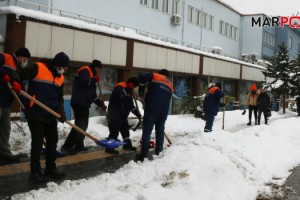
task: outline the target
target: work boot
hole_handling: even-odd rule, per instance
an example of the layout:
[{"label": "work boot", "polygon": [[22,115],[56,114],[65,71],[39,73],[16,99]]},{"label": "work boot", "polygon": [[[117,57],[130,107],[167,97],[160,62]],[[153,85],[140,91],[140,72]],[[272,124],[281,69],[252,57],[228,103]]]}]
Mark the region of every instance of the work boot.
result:
[{"label": "work boot", "polygon": [[137,148],[132,146],[132,143],[130,139],[126,139],[123,141],[127,144],[123,145],[122,149],[123,147],[123,150],[134,151],[138,150],[137,149]]},{"label": "work boot", "polygon": [[47,182],[44,176],[43,175],[41,170],[37,171],[31,171],[30,175],[29,176],[29,181],[32,181],[38,183],[43,183]]},{"label": "work boot", "polygon": [[250,120],[247,124],[249,127],[251,125],[251,121]]},{"label": "work boot", "polygon": [[12,155],[3,155],[0,157],[0,161],[1,160],[3,164],[10,164],[19,163],[20,161],[20,157]]},{"label": "work boot", "polygon": [[76,151],[71,147],[66,146],[62,146],[61,151],[63,154],[68,155],[75,155],[76,153]]},{"label": "work boot", "polygon": [[57,180],[64,179],[66,177],[66,173],[58,170],[59,169],[53,168],[55,169],[47,169],[46,167],[44,174],[44,175],[46,178],[50,178],[57,179]]},{"label": "work boot", "polygon": [[257,125],[257,120],[255,120],[255,125]]},{"label": "work boot", "polygon": [[111,154],[115,154],[115,155],[119,154],[119,151],[118,151],[113,148],[106,148],[105,152]]},{"label": "work boot", "polygon": [[138,161],[143,162],[145,157],[141,152],[140,154],[136,154],[135,159],[136,163]]}]

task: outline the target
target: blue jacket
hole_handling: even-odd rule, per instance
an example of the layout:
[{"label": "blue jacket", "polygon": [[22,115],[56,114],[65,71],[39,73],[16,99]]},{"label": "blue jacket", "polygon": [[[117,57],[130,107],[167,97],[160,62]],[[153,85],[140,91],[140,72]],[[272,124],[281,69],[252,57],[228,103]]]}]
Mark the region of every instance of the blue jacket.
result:
[{"label": "blue jacket", "polygon": [[136,109],[133,102],[132,95],[132,90],[128,87],[126,82],[120,82],[115,85],[110,98],[109,103],[108,110],[109,116],[113,117],[112,115],[118,114],[119,115],[123,117],[127,118],[130,112],[135,110]]},{"label": "blue jacket", "polygon": [[214,86],[209,88],[204,99],[203,109],[205,114],[212,114],[216,116],[219,110],[221,104],[220,99],[225,95],[223,91],[216,86]]},{"label": "blue jacket", "polygon": [[172,83],[164,76],[160,74],[156,73],[142,73],[140,74],[139,75],[139,81],[140,85],[142,85],[148,83],[148,89],[145,98],[145,105],[144,110],[146,111],[150,111],[166,115],[168,114],[170,103],[171,98],[174,91]]},{"label": "blue jacket", "polygon": [[[55,74],[51,66],[41,62],[37,62],[36,64],[27,67],[21,70],[20,74],[23,81],[25,80],[29,80],[27,93],[51,109],[57,112],[63,112],[64,110],[63,102],[64,102],[63,96],[63,92],[64,76],[62,75]],[[25,110],[26,117],[33,117],[48,116],[52,115],[46,111],[38,105],[37,105],[32,101],[27,98],[24,102]]]},{"label": "blue jacket", "polygon": [[90,107],[90,106],[93,102],[99,106],[101,102],[99,98],[96,93],[96,82],[94,77],[96,74],[95,69],[89,66],[84,66],[80,68],[79,68],[76,73],[72,91],[71,104],[71,106]]},{"label": "blue jacket", "polygon": [[12,104],[14,100],[14,95],[13,97],[12,93],[5,82],[3,82],[3,76],[7,74],[8,75],[10,76],[11,80],[11,81],[16,80],[17,80],[18,75],[17,74],[17,62],[13,55],[6,54],[0,53],[0,107],[10,107]]}]

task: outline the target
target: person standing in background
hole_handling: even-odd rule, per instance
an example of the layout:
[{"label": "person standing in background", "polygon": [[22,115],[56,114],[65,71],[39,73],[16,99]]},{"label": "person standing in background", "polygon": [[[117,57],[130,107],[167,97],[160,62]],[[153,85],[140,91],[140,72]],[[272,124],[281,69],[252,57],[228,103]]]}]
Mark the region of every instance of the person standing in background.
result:
[{"label": "person standing in background", "polygon": [[262,112],[264,116],[265,123],[267,126],[268,120],[267,112],[269,111],[270,107],[270,99],[269,95],[265,92],[264,88],[260,88],[260,92],[257,99],[257,103],[258,117],[258,123],[256,124],[260,125],[261,117]]},{"label": "person standing in background", "polygon": [[257,125],[257,100],[258,96],[257,92],[257,88],[255,84],[252,84],[247,99],[245,103],[245,105],[247,105],[249,109],[249,122],[246,124],[250,126],[251,125],[252,113],[253,111],[255,120],[255,125]]}]

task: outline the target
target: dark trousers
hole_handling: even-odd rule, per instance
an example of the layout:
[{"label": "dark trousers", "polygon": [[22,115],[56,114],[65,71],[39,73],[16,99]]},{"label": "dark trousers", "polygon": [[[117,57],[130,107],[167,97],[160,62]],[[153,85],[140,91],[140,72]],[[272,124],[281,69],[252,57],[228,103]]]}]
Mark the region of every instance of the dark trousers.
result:
[{"label": "dark trousers", "polygon": [[205,113],[205,117],[206,123],[204,129],[211,131],[212,131],[212,129],[214,121],[215,115],[210,113]]},{"label": "dark trousers", "polygon": [[9,148],[9,140],[11,128],[11,122],[10,118],[11,108],[9,107],[0,107],[0,160],[6,157],[8,157],[12,156],[12,154]]},{"label": "dark trousers", "polygon": [[127,119],[128,115],[113,111],[110,110],[108,114],[108,126],[110,134],[109,133],[108,139],[112,139],[116,140],[118,138],[119,132],[121,133],[123,140],[128,139],[129,139],[130,135],[129,129],[129,125]]},{"label": "dark trousers", "polygon": [[167,116],[166,114],[162,114],[155,112],[149,111],[145,111],[144,116],[143,126],[142,143],[141,154],[145,157],[147,156],[149,149],[149,145],[151,134],[154,126],[155,124],[156,140],[156,144],[155,151],[157,154],[163,150],[164,139],[164,135],[165,123]]},{"label": "dark trousers", "polygon": [[[89,118],[89,107],[85,107],[73,106],[72,108],[74,112],[75,121],[75,125],[84,130],[85,131],[87,130]],[[77,131],[73,128],[72,128],[63,146],[64,146],[76,149],[80,149],[84,148],[84,142],[85,136]]]},{"label": "dark trousers", "polygon": [[297,108],[298,116],[300,116],[300,105],[297,105]]},{"label": "dark trousers", "polygon": [[257,120],[257,106],[255,106],[249,105],[249,122],[251,122],[252,116],[252,111],[254,113],[255,123]]},{"label": "dark trousers", "polygon": [[47,120],[43,121],[32,119],[28,119],[28,125],[31,132],[31,136],[32,140],[31,145],[31,157],[30,164],[31,172],[36,172],[40,170],[41,168],[40,162],[40,158],[41,150],[43,145],[44,139],[45,137],[46,145],[46,168],[50,170],[56,169],[56,163],[55,165],[56,155],[56,149],[58,140],[57,123],[56,119],[54,118],[50,118]]},{"label": "dark trousers", "polygon": [[263,112],[265,123],[266,125],[267,123],[267,112],[263,110],[258,110],[258,124],[260,124],[261,119],[261,115]]}]

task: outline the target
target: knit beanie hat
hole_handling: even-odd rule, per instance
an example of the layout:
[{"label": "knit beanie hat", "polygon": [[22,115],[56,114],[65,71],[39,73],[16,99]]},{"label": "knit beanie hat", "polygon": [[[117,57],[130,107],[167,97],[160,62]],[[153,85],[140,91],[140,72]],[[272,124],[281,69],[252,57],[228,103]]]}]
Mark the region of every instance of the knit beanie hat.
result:
[{"label": "knit beanie hat", "polygon": [[70,61],[68,56],[63,52],[59,52],[61,53],[56,54],[54,58],[52,60],[52,65],[57,66],[64,67],[68,67],[69,65],[69,61]]},{"label": "knit beanie hat", "polygon": [[254,84],[252,84],[250,90],[252,91],[256,91],[257,89],[256,85]]},{"label": "knit beanie hat", "polygon": [[92,62],[92,66],[95,67],[102,68],[102,64],[101,61],[100,61],[96,59],[95,58]]},{"label": "knit beanie hat", "polygon": [[31,56],[31,55],[28,49],[24,47],[23,47],[19,49],[15,52],[16,57],[23,57],[30,58]]}]

